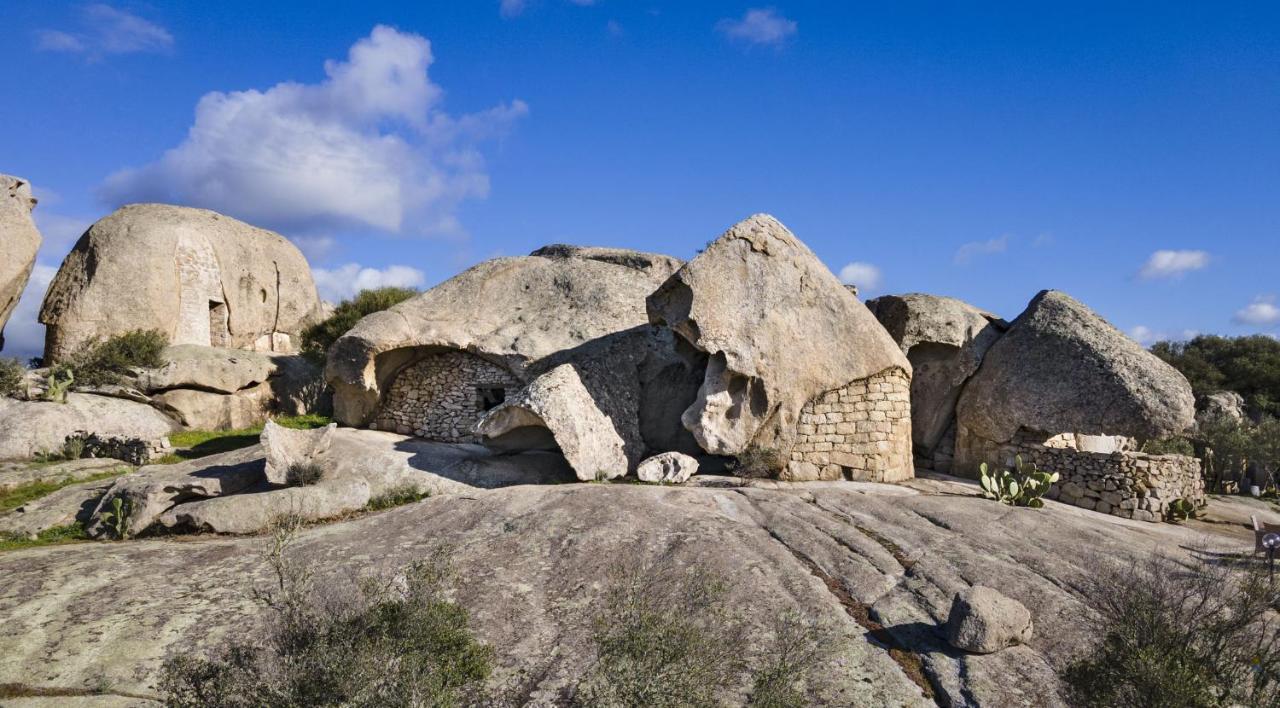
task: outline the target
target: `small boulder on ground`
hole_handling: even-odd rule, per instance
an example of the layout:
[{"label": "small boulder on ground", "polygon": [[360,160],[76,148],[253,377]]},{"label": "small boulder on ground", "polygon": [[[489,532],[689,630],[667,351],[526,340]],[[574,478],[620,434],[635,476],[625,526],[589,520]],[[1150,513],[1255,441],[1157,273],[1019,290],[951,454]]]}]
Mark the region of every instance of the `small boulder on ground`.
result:
[{"label": "small boulder on ground", "polygon": [[1031,614],[1021,603],[1005,596],[990,587],[976,585],[955,594],[945,628],[946,639],[951,646],[972,653],[989,654],[1030,640],[1033,630]]},{"label": "small boulder on ground", "polygon": [[315,458],[329,449],[337,425],[332,423],[323,428],[311,430],[298,430],[286,428],[270,420],[265,424],[261,437],[261,443],[265,451],[265,474],[267,481],[276,484],[286,484],[290,482],[289,469],[295,465],[314,463]]},{"label": "small boulder on ground", "polygon": [[640,464],[637,469],[637,476],[641,481],[653,483],[683,484],[698,471],[699,462],[691,456],[678,452],[665,452],[647,459]]}]

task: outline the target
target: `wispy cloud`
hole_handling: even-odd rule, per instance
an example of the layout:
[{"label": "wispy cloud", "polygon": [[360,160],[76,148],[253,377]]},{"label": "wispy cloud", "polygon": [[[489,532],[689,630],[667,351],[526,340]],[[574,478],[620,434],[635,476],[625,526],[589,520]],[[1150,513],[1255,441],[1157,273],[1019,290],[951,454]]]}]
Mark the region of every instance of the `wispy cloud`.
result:
[{"label": "wispy cloud", "polygon": [[878,291],[882,282],[882,272],[877,266],[864,262],[851,262],[842,267],[838,274],[839,280],[848,285],[853,285],[857,287],[860,295],[865,297],[869,293]]},{"label": "wispy cloud", "polygon": [[390,286],[420,288],[426,283],[425,275],[421,270],[405,265],[394,265],[380,269],[362,266],[355,263],[349,263],[333,269],[315,268],[312,271],[320,296],[325,300],[335,303],[348,298],[363,290]]},{"label": "wispy cloud", "polygon": [[754,45],[780,46],[798,33],[798,23],[783,16],[775,8],[753,8],[747,10],[741,18],[736,19],[724,18],[715,25],[717,30],[732,39]]},{"label": "wispy cloud", "polygon": [[1236,312],[1232,320],[1238,324],[1242,324],[1269,327],[1280,325],[1280,307],[1276,303],[1276,296],[1272,295],[1257,296],[1251,303]]},{"label": "wispy cloud", "polygon": [[434,60],[427,38],[380,25],[350,48],[347,60],[325,62],[326,79],[313,85],[286,81],[268,89],[208,93],[197,102],[194,121],[183,142],[152,163],[112,174],[100,187],[99,196],[111,205],[142,201],[160,201],[208,208],[296,235],[332,234],[354,227],[368,227],[390,233],[458,235],[462,232],[455,213],[462,200],[487,197],[489,182],[479,144],[504,134],[529,109],[519,100],[474,114],[453,117],[441,109],[443,89],[429,79],[428,68]]},{"label": "wispy cloud", "polygon": [[1143,280],[1168,279],[1179,278],[1189,272],[1205,268],[1210,263],[1210,256],[1206,251],[1198,250],[1156,250],[1147,260],[1138,273],[1139,278]]},{"label": "wispy cloud", "polygon": [[82,12],[81,21],[83,29],[76,31],[53,29],[36,30],[36,46],[37,50],[83,54],[91,58],[100,58],[105,55],[117,54],[166,52],[171,49],[174,43],[173,35],[163,26],[123,10],[101,3],[86,6]]},{"label": "wispy cloud", "polygon": [[974,241],[963,244],[954,254],[953,261],[960,266],[970,263],[975,258],[980,256],[1005,252],[1008,248],[1011,236],[1007,235],[982,241]]},{"label": "wispy cloud", "polygon": [[[522,15],[531,5],[530,0],[499,0],[499,12],[502,17],[509,19]],[[568,0],[569,3],[577,6],[584,7],[592,6],[597,4],[598,0]]]},{"label": "wispy cloud", "polygon": [[1138,325],[1128,330],[1128,336],[1146,348],[1160,341],[1184,341],[1192,339],[1200,334],[1197,330],[1185,329],[1175,334],[1164,331],[1158,331],[1144,325]]}]

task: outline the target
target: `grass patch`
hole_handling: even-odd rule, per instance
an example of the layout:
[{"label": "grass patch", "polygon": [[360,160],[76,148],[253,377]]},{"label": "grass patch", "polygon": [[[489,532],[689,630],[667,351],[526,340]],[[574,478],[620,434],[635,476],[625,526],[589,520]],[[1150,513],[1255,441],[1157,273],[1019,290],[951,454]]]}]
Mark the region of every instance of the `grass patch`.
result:
[{"label": "grass patch", "polygon": [[10,511],[28,502],[45,496],[68,486],[81,483],[99,481],[119,476],[128,472],[130,468],[122,467],[79,479],[71,479],[51,482],[39,481],[19,486],[5,492],[0,492],[0,512]]},{"label": "grass patch", "polygon": [[412,485],[401,485],[393,488],[371,498],[365,508],[372,511],[388,509],[415,502],[430,496],[430,492],[421,492]]},{"label": "grass patch", "polygon": [[34,539],[8,533],[0,533],[0,552],[45,546],[66,544],[84,541],[88,541],[89,537],[81,523],[77,522],[70,525],[50,528],[43,531]]},{"label": "grass patch", "polygon": [[[248,447],[259,442],[263,426],[259,425],[242,429],[217,431],[199,430],[186,430],[173,433],[168,436],[175,451],[153,461],[152,464],[172,464]],[[310,414],[299,416],[285,416],[272,419],[276,424],[287,428],[303,430],[323,427],[329,424],[330,419],[324,416]]]}]

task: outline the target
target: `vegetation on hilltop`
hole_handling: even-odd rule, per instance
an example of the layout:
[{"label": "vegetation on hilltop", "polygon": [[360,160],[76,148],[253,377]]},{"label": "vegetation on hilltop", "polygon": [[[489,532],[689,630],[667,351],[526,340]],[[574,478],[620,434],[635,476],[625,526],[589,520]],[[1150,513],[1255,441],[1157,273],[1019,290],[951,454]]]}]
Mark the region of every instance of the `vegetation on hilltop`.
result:
[{"label": "vegetation on hilltop", "polygon": [[323,362],[331,345],[364,317],[375,312],[385,310],[418,294],[418,290],[394,286],[359,291],[353,298],[341,302],[330,316],[324,320],[308,327],[302,334],[302,352],[314,361]]},{"label": "vegetation on hilltop", "polygon": [[1251,415],[1255,419],[1265,415],[1280,417],[1280,341],[1264,335],[1229,337],[1202,335],[1185,342],[1161,341],[1151,347],[1151,352],[1176,368],[1188,379],[1197,397],[1221,391],[1234,391],[1242,396]]}]

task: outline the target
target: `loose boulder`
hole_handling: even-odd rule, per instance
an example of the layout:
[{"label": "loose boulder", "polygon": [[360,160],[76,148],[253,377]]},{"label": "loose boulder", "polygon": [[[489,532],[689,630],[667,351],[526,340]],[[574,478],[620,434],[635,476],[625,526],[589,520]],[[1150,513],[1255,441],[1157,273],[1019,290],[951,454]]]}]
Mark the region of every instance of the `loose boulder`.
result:
[{"label": "loose boulder", "polygon": [[29,183],[20,178],[0,174],[0,242],[3,246],[3,256],[0,260],[0,350],[4,345],[3,333],[4,327],[18,303],[34,266],[36,255],[41,243],[41,236],[31,215],[37,201],[32,195]]},{"label": "loose boulder", "polygon": [[290,484],[289,471],[294,465],[310,464],[330,447],[336,425],[331,423],[323,428],[311,430],[298,430],[286,428],[268,420],[265,425],[260,439],[265,452],[265,478],[273,484]]},{"label": "loose boulder", "polygon": [[581,481],[601,481],[626,475],[630,467],[624,448],[624,442],[607,415],[600,410],[576,371],[571,365],[566,364],[557,367],[536,379],[516,398],[490,411],[480,423],[478,429],[488,445],[499,448],[526,449],[559,448]]},{"label": "loose boulder", "polygon": [[1009,326],[1005,321],[954,298],[916,293],[902,295],[887,295],[870,301],[866,304],[907,356],[913,368],[911,387],[912,433],[917,464],[931,464],[940,471],[949,470],[954,444],[955,407],[965,384],[978,369],[987,351]]},{"label": "loose boulder", "polygon": [[708,356],[707,370],[696,400],[681,417],[705,452],[759,458],[767,471],[792,479],[856,478],[890,482],[912,476],[909,398],[910,362],[871,313],[802,242],[770,215],[756,215],[734,226],[673,275],[648,301],[651,322],[664,324]]},{"label": "loose boulder", "polygon": [[180,428],[172,419],[149,405],[120,398],[70,392],[65,403],[45,401],[21,401],[0,396],[0,460],[30,459],[40,454],[61,452],[68,436],[93,434],[101,438],[130,438],[152,443],[156,450],[164,449],[166,435]]},{"label": "loose boulder", "polygon": [[278,352],[295,352],[302,329],[319,315],[321,306],[308,265],[300,251],[282,236],[207,210],[156,204],[127,205],[95,223],[68,254],[48,290],[39,317],[46,326],[46,362],[57,362],[89,341],[137,329],[162,331],[171,343]]},{"label": "loose boulder", "polygon": [[586,249],[558,246],[538,251],[533,256],[488,260],[403,303],[364,318],[331,347],[325,375],[334,390],[334,418],[345,425],[375,427],[432,439],[459,442],[472,441],[474,425],[485,411],[516,393],[530,378],[528,369],[543,358],[605,336],[647,324],[644,300],[680,263],[666,256],[614,249]]},{"label": "loose boulder", "polygon": [[1182,374],[1136,343],[1084,305],[1062,292],[1049,290],[1039,293],[1005,333],[988,351],[980,369],[965,388],[957,406],[958,425],[972,435],[995,442],[1009,442],[1021,428],[1055,435],[1063,433],[1132,437],[1141,440],[1156,439],[1183,432],[1194,423],[1195,405],[1190,385]]},{"label": "loose boulder", "polygon": [[685,482],[697,472],[699,465],[698,461],[692,457],[678,452],[666,452],[647,459],[638,466],[637,475],[642,482],[657,483],[680,484]]},{"label": "loose boulder", "polygon": [[1244,399],[1240,394],[1233,391],[1221,391],[1205,395],[1197,403],[1196,426],[1201,427],[1218,423],[1243,423],[1246,418],[1246,411]]},{"label": "loose boulder", "polygon": [[1003,595],[990,587],[975,585],[955,595],[944,630],[948,643],[955,648],[972,653],[990,654],[1012,646],[1028,642],[1032,638],[1033,626],[1030,612],[1019,602]]}]

